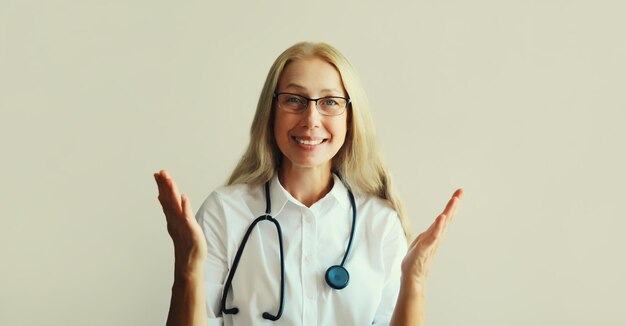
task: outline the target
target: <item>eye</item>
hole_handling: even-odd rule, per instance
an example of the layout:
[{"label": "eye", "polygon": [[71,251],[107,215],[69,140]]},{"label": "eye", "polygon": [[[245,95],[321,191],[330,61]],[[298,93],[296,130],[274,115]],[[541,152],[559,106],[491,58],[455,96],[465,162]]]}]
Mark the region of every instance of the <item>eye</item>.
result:
[{"label": "eye", "polygon": [[331,98],[326,98],[322,100],[322,105],[327,106],[335,106],[339,104],[337,101]]},{"label": "eye", "polygon": [[286,102],[290,104],[299,104],[303,102],[302,98],[301,98],[297,96],[290,95],[286,97]]}]

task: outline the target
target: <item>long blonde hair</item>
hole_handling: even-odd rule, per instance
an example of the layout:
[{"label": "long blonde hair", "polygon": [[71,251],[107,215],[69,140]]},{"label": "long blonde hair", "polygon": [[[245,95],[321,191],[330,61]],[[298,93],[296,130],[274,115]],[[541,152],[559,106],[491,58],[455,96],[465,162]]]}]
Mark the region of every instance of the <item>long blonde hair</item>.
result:
[{"label": "long blonde hair", "polygon": [[370,113],[368,100],[355,70],[348,60],[336,48],[324,43],[301,42],[290,47],[277,58],[270,69],[261,93],[250,131],[250,142],[246,151],[238,163],[229,179],[228,184],[263,184],[273,178],[278,171],[282,155],[275,141],[273,129],[274,120],[273,97],[279,78],[286,64],[293,61],[313,57],[321,58],[331,64],[338,70],[351,102],[349,111],[347,134],[344,144],[332,160],[332,170],[340,175],[346,184],[354,191],[364,194],[370,194],[384,199],[397,213],[408,241],[411,237],[409,225],[403,204],[392,185],[391,175],[383,161],[378,149],[373,121]]}]

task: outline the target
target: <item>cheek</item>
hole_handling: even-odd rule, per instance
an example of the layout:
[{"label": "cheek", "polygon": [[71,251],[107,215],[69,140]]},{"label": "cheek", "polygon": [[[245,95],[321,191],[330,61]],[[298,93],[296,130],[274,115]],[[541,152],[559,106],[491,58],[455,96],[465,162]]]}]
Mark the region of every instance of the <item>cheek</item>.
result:
[{"label": "cheek", "polygon": [[293,126],[293,121],[287,116],[276,114],[274,121],[274,137],[277,144],[281,145],[285,144],[289,142],[289,133]]},{"label": "cheek", "polygon": [[289,119],[283,116],[277,115],[274,121],[274,126],[275,134],[277,137],[282,136],[289,130]]},{"label": "cheek", "polygon": [[342,143],[345,139],[347,135],[347,121],[345,118],[340,121],[336,121],[336,122],[329,126],[333,132],[334,137],[342,141]]}]

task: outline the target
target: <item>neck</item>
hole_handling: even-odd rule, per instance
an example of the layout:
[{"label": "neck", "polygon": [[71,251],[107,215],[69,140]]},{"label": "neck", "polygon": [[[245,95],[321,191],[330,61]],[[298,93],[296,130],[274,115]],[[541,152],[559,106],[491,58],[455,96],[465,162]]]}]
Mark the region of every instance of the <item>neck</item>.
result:
[{"label": "neck", "polygon": [[288,191],[293,197],[306,206],[309,207],[322,198],[332,189],[333,183],[333,179],[330,167],[330,161],[327,165],[311,168],[295,167],[287,160],[284,161],[278,173],[279,180],[286,191]]}]

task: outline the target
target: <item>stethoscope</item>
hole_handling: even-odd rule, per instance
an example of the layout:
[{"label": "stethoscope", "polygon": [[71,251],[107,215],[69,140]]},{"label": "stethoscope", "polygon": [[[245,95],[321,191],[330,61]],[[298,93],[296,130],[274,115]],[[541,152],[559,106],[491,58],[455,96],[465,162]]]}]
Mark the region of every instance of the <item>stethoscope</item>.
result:
[{"label": "stethoscope", "polygon": [[[284,267],[282,230],[279,222],[271,216],[271,211],[270,186],[268,181],[265,185],[266,210],[264,215],[260,216],[253,221],[247,230],[239,247],[234,260],[233,265],[228,275],[226,283],[224,287],[221,303],[221,310],[223,314],[236,314],[240,311],[237,307],[230,308],[226,308],[226,298],[245,246],[252,231],[259,222],[266,220],[272,222],[276,227],[278,233],[281,271],[280,306],[277,314],[275,315],[265,312],[261,315],[265,319],[276,321],[281,317],[284,307],[285,274]],[[330,287],[337,290],[345,288],[348,284],[349,280],[349,274],[347,270],[344,266],[351,248],[355,230],[356,218],[356,208],[354,196],[350,189],[346,185],[352,209],[352,223],[350,236],[345,254],[340,265],[335,265],[328,268],[325,274],[325,280]]]}]

